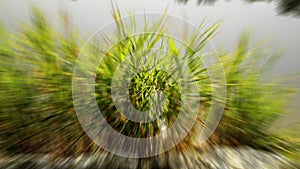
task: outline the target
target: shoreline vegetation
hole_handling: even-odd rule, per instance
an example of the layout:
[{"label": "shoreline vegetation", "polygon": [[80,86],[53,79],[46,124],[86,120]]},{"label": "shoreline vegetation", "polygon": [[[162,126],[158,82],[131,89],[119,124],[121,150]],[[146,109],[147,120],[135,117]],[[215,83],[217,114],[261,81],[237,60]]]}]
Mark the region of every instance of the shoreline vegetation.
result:
[{"label": "shoreline vegetation", "polygon": [[[18,32],[11,32],[1,23],[0,28],[0,151],[8,155],[27,154],[52,154],[57,157],[67,157],[88,154],[94,155],[101,154],[104,150],[95,144],[84,132],[77,118],[72,99],[72,73],[83,44],[82,39],[72,26],[66,13],[61,15],[63,30],[58,30],[52,27],[46,16],[37,7],[31,7],[31,23],[21,23]],[[183,152],[195,154],[199,151],[203,151],[216,146],[228,146],[233,147],[248,146],[254,149],[267,151],[282,154],[296,162],[300,160],[299,140],[286,138],[267,131],[268,126],[286,113],[286,107],[296,90],[290,87],[280,85],[285,78],[276,79],[267,83],[262,83],[261,78],[264,74],[271,70],[281,56],[281,52],[265,53],[261,46],[251,46],[249,42],[250,34],[244,32],[233,53],[222,52],[218,53],[225,73],[227,95],[222,119],[214,133],[204,145],[197,143],[198,130],[194,127],[186,138],[167,153],[171,157]],[[122,16],[118,7],[113,5],[112,15],[117,28],[114,34],[101,39],[100,42],[105,44],[114,43],[116,39],[127,37],[127,39],[109,51],[98,49],[90,50],[91,55],[100,55],[105,58],[99,66],[96,78],[96,98],[100,109],[108,122],[114,129],[132,137],[144,137],[159,134],[163,125],[157,121],[143,124],[143,125],[126,120],[114,106],[109,89],[111,85],[111,81],[116,65],[121,63],[127,55],[141,49],[147,50],[164,42],[168,46],[163,49],[175,56],[181,48],[170,38],[165,39],[158,35],[152,36],[148,35],[137,37],[131,37],[138,28],[133,15],[131,26],[123,23]],[[158,70],[151,73],[144,72],[137,75],[130,83],[131,100],[136,109],[149,108],[150,101],[146,98],[151,92],[152,88],[143,88],[143,80],[156,88],[164,88],[169,103],[160,119],[169,127],[173,124],[180,108],[180,92],[176,83],[167,83],[170,75]],[[184,41],[189,47],[183,50],[188,58],[188,65],[194,75],[190,80],[202,86],[199,90],[202,116],[208,113],[212,99],[212,89],[207,70],[203,67],[200,56],[195,57],[195,51],[201,52],[210,39],[215,36],[220,26],[219,21],[206,28],[204,21],[195,32],[191,32]],[[143,31],[148,31],[164,33],[165,29],[173,27],[164,23],[166,18],[161,18],[161,20],[138,27]],[[205,126],[200,117],[196,122]],[[221,69],[216,65],[210,69]],[[199,32],[204,32],[205,36]]]},{"label": "shoreline vegetation", "polygon": [[[275,3],[277,8],[276,10],[277,10],[279,15],[290,15],[298,17],[300,16],[300,1],[298,0],[245,0],[242,2],[247,3],[253,3],[260,2],[271,3]],[[219,1],[217,0],[196,0],[196,4],[201,5],[212,5],[217,2]],[[174,0],[180,3],[184,3],[184,4],[192,0]]]}]

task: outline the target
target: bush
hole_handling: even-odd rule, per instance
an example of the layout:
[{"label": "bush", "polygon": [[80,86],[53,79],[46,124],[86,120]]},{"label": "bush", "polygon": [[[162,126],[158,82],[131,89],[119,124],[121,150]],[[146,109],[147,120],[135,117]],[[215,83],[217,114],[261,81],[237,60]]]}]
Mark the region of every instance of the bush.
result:
[{"label": "bush", "polygon": [[[38,9],[32,8],[31,24],[21,24],[20,30],[16,32],[7,31],[2,25],[0,33],[0,58],[0,94],[0,115],[0,148],[6,152],[15,153],[55,153],[59,155],[71,155],[86,152],[95,153],[102,150],[86,136],[78,121],[73,107],[71,86],[73,69],[83,41],[75,30],[71,29],[67,17],[62,16],[64,30],[60,31],[52,26]],[[147,69],[135,75],[130,84],[129,92],[132,105],[139,110],[146,110],[150,108],[151,99],[151,92],[164,89],[167,105],[158,120],[150,123],[138,123],[127,120],[113,105],[110,88],[113,75],[117,65],[123,62],[127,55],[132,54],[133,61],[131,66],[136,66],[141,53],[137,52],[142,49],[146,51],[162,43],[167,44],[163,49],[167,53],[150,53],[155,56],[174,57],[185,57],[189,68],[194,76],[190,78],[189,83],[198,84],[202,86],[199,90],[202,99],[199,100],[205,113],[209,110],[211,101],[211,88],[208,74],[201,61],[203,55],[197,56],[196,52],[201,52],[203,48],[214,35],[219,25],[219,21],[206,29],[201,24],[196,31],[184,40],[187,45],[183,56],[177,51],[182,50],[171,38],[158,35],[147,34],[138,37],[132,36],[136,27],[124,24],[118,9],[114,8],[113,17],[117,26],[116,34],[109,38],[113,43],[115,39],[124,39],[108,51],[91,50],[92,54],[105,57],[99,66],[96,79],[96,96],[99,107],[110,125],[123,134],[134,137],[146,137],[159,134],[163,126],[171,126],[176,118],[180,108],[180,91],[177,83],[173,81],[169,73],[162,71],[157,68],[151,71]],[[245,34],[241,40],[234,54],[226,54],[220,53],[220,58],[224,68],[226,78],[227,98],[223,117],[215,133],[210,139],[209,143],[220,144],[239,145],[243,144],[261,148],[265,147],[268,136],[265,128],[284,112],[291,90],[280,86],[278,80],[264,85],[261,80],[262,75],[270,69],[278,59],[280,55],[276,54],[270,57],[253,49],[249,49],[248,38]],[[167,25],[163,16],[158,22],[144,26],[141,30],[163,33]],[[194,128],[190,134],[178,147],[194,149],[191,139],[199,132]],[[264,58],[270,58],[263,66],[258,66]],[[158,60],[157,64],[166,64],[166,61]],[[199,118],[197,123],[203,125],[203,121]],[[219,65],[210,69],[220,69]],[[150,63],[157,63],[153,59]],[[133,17],[132,23],[136,23]],[[205,36],[199,32],[203,31]]]}]

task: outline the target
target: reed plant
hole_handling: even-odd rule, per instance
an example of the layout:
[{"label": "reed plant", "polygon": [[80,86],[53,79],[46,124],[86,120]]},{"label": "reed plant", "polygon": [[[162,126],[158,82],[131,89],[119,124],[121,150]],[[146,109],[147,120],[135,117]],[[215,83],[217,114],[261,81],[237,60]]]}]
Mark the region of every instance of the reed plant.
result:
[{"label": "reed plant", "polygon": [[[202,98],[197,101],[202,105],[196,123],[205,127],[204,121],[200,117],[201,112],[208,113],[212,99],[212,88],[207,69],[217,69],[223,68],[226,79],[227,98],[219,102],[225,102],[225,109],[219,125],[212,137],[207,141],[211,145],[246,145],[257,148],[270,150],[279,146],[278,138],[269,134],[266,128],[279,117],[285,114],[286,107],[293,90],[280,85],[280,80],[275,80],[267,83],[262,81],[263,75],[270,70],[281,56],[278,52],[271,56],[260,51],[260,46],[251,47],[248,34],[243,35],[236,49],[233,53],[218,52],[222,67],[218,64],[206,69],[203,63],[203,49],[216,34],[221,22],[215,23],[207,27],[202,23],[182,41],[186,44],[183,48],[173,38],[162,36],[170,26],[165,22],[167,19],[166,15],[153,23],[147,23],[139,28],[133,15],[130,26],[124,23],[119,9],[114,7],[112,14],[117,29],[114,34],[105,36],[99,40],[101,47],[90,51],[92,55],[104,57],[97,69],[95,88],[95,94],[98,105],[108,123],[116,130],[125,135],[133,137],[147,137],[160,134],[163,127],[170,127],[177,118],[181,104],[179,84],[172,79],[172,73],[160,70],[158,65],[168,64],[168,59],[184,59],[192,75],[187,83],[196,84],[201,86],[198,91]],[[83,45],[83,41],[76,29],[72,27],[66,14],[61,15],[61,28],[54,27],[39,9],[33,7],[30,23],[21,23],[17,31],[8,30],[2,23],[0,33],[0,104],[0,149],[5,152],[12,153],[52,153],[65,156],[84,153],[95,153],[103,151],[85,133],[79,123],[73,106],[72,93],[72,80],[73,70]],[[153,55],[151,64],[139,73],[135,74],[130,83],[129,91],[131,103],[136,109],[141,111],[148,110],[153,102],[153,91],[163,90],[166,104],[161,112],[158,120],[147,123],[139,123],[128,120],[114,106],[111,94],[111,84],[116,67],[123,62],[130,55],[131,59],[129,65],[136,67],[141,55]],[[198,132],[194,127],[191,132],[177,147],[183,149],[196,149],[195,136]],[[145,32],[155,32],[158,34],[144,34],[140,36],[134,36],[137,30]],[[158,47],[161,52],[152,53],[146,52]],[[175,67],[181,62],[174,61]],[[112,48],[108,49],[112,44],[116,44]]]}]

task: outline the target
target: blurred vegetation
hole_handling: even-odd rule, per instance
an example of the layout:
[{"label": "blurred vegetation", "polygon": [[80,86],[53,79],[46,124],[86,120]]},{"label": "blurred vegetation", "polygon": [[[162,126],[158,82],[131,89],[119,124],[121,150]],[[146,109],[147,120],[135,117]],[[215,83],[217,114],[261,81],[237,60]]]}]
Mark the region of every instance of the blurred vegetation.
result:
[{"label": "blurred vegetation", "polygon": [[[277,9],[279,13],[279,14],[284,15],[288,15],[290,14],[296,16],[300,16],[300,0],[243,0],[248,3],[261,2],[263,1],[268,3],[273,2],[275,2],[277,5]],[[218,1],[216,0],[197,0],[197,4],[200,5],[206,4],[207,5],[211,5]],[[175,0],[182,3],[186,3],[191,0]]]},{"label": "blurred vegetation", "polygon": [[56,30],[47,20],[40,10],[36,8],[32,8],[32,16],[30,24],[21,24],[19,32],[11,32],[1,25],[1,80],[0,84],[1,92],[1,104],[0,108],[1,116],[1,148],[12,153],[29,153],[38,152],[42,153],[53,152],[61,153],[70,155],[77,152],[84,152],[92,143],[84,133],[79,124],[72,103],[72,94],[71,81],[73,68],[80,49],[80,39],[75,30],[71,29],[68,22],[68,18],[62,18],[62,24],[63,30]]},{"label": "blurred vegetation", "polygon": [[[1,25],[0,36],[0,103],[0,150],[9,153],[51,153],[68,156],[83,153],[96,153],[103,150],[89,139],[82,129],[77,119],[72,100],[72,77],[73,69],[83,43],[79,35],[72,26],[66,13],[61,14],[62,29],[54,28],[39,9],[33,7],[31,20],[29,24],[21,23],[18,32],[12,32]],[[225,72],[227,93],[225,110],[221,121],[215,133],[209,140],[209,145],[221,144],[234,146],[245,145],[260,149],[275,150],[284,150],[291,154],[295,151],[294,143],[267,132],[267,127],[279,117],[286,113],[285,109],[294,90],[280,85],[281,78],[267,83],[261,81],[262,76],[269,71],[281,56],[278,52],[270,56],[263,52],[259,45],[252,47],[249,43],[249,34],[245,33],[242,37],[234,53],[219,53]],[[212,100],[209,76],[201,61],[203,48],[216,33],[220,23],[218,22],[205,29],[203,22],[197,30],[184,40],[187,45],[183,50],[170,37],[165,38],[159,34],[147,34],[138,37],[132,36],[136,28],[123,23],[119,9],[115,7],[112,14],[117,26],[116,34],[104,38],[105,45],[114,44],[118,38],[126,39],[118,43],[111,50],[105,51],[94,50],[94,54],[104,56],[104,60],[99,66],[96,79],[96,95],[99,106],[111,126],[126,135],[137,137],[145,137],[158,134],[162,127],[161,121],[157,121],[142,124],[129,121],[119,113],[113,105],[110,90],[112,76],[117,64],[121,63],[130,54],[142,49],[146,51],[158,44],[166,43],[168,47],[163,49],[167,51],[164,56],[188,57],[188,65],[194,76],[190,77],[191,83],[196,83],[202,86],[199,90],[201,107],[200,115],[202,111],[208,112]],[[133,105],[138,109],[148,108],[150,102],[147,96],[154,90],[164,88],[169,104],[160,119],[170,126],[177,114],[180,106],[179,91],[176,83],[169,83],[170,77],[168,73],[158,70],[150,72],[146,71],[136,75],[131,82],[130,95]],[[141,28],[142,30],[163,33],[168,25],[164,17],[158,21]],[[184,149],[194,149],[198,148],[193,140],[199,131],[194,128],[190,134],[178,147]],[[148,88],[142,85],[142,81],[146,81]],[[214,66],[210,69],[220,69],[220,66]],[[204,125],[200,117],[197,122]],[[180,56],[179,51],[183,51],[184,55]],[[134,16],[131,21],[135,23]],[[195,53],[200,52],[199,56]]]},{"label": "blurred vegetation", "polygon": [[[175,74],[179,74],[184,70],[182,62],[186,62],[193,76],[189,78],[190,84],[199,84],[201,79],[201,84],[207,85],[209,78],[200,56],[195,54],[203,49],[203,48],[214,35],[216,30],[221,25],[217,22],[205,30],[203,22],[191,36],[182,40],[186,42],[186,46],[180,48],[172,37],[164,36],[167,32],[165,31],[169,28],[166,15],[151,24],[139,25],[134,17],[131,17],[130,24],[126,24],[123,20],[120,12],[117,7],[113,13],[113,17],[117,25],[117,32],[113,35],[106,35],[106,43],[104,49],[107,49],[113,45],[111,49],[107,51],[103,51],[104,57],[99,66],[96,81],[96,91],[104,92],[98,94],[97,98],[98,104],[106,119],[113,128],[126,135],[134,137],[145,137],[154,136],[160,133],[163,127],[171,127],[178,115],[181,107],[181,98],[180,88],[178,84],[179,81],[184,81],[184,79],[173,79]],[[130,71],[135,72],[142,64],[142,71],[136,74],[131,81],[129,91],[132,105],[138,110],[145,111],[152,107],[158,108],[149,111],[150,116],[155,116],[155,114],[160,114],[159,118],[150,123],[142,123],[134,122],[125,118],[114,106],[110,90],[114,73],[119,64],[126,61],[129,62]],[[158,91],[163,91],[166,99],[165,105],[155,105],[156,95]],[[199,89],[202,94],[211,97],[211,89],[209,87]],[[159,67],[169,67],[171,72],[165,72]],[[134,36],[139,32],[148,32],[140,36]],[[183,113],[189,113],[188,110],[183,110]],[[187,144],[189,144],[189,138],[186,138]],[[200,34],[201,30],[206,34]],[[146,57],[145,62],[143,57]]]}]

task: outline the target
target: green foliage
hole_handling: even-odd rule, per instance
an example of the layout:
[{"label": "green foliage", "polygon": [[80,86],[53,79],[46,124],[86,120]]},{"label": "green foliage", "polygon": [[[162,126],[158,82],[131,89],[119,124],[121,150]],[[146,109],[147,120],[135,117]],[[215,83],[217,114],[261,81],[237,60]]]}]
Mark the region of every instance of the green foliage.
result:
[{"label": "green foliage", "polygon": [[19,32],[8,32],[3,26],[1,30],[1,36],[0,63],[1,77],[0,81],[1,101],[0,111],[1,115],[0,121],[1,125],[1,149],[14,153],[23,152],[59,152],[64,153],[82,151],[78,149],[69,150],[72,145],[77,144],[78,140],[82,140],[84,133],[81,129],[76,117],[73,107],[72,100],[71,80],[73,68],[79,51],[79,36],[72,30],[65,29],[63,33],[52,27],[40,10],[32,7],[32,16],[30,24],[21,24]]},{"label": "green foliage", "polygon": [[[295,89],[282,85],[281,86],[282,79],[277,79],[270,82],[263,82],[263,76],[271,70],[273,66],[282,54],[278,52],[270,56],[266,55],[259,47],[251,48],[249,44],[249,33],[244,33],[234,53],[232,54],[224,54],[220,57],[224,66],[227,82],[227,94],[226,107],[221,121],[219,127],[215,133],[219,139],[217,140],[218,144],[225,144],[236,145],[245,144],[256,148],[271,149],[273,148],[269,146],[270,140],[279,138],[274,137],[267,132],[269,126],[286,113],[286,107],[288,104],[290,98],[295,91]],[[263,61],[267,59],[264,63]]]},{"label": "green foliage", "polygon": [[[75,30],[71,29],[66,15],[62,15],[64,30],[60,31],[49,23],[44,15],[37,8],[32,8],[32,16],[30,24],[22,24],[18,32],[9,32],[1,24],[0,35],[0,133],[0,149],[13,153],[28,152],[53,152],[62,155],[68,155],[86,152],[96,152],[101,150],[85,134],[77,120],[72,101],[72,75],[74,66],[79,53],[82,40]],[[176,65],[180,65],[183,58],[193,75],[189,79],[189,83],[202,85],[199,91],[204,111],[208,111],[211,103],[212,91],[207,70],[203,65],[201,52],[210,39],[214,36],[221,23],[218,22],[205,29],[203,22],[190,36],[182,40],[187,44],[182,49],[172,38],[161,35],[167,30],[166,16],[153,23],[148,23],[143,27],[139,27],[133,16],[130,25],[125,24],[117,7],[114,7],[112,14],[117,26],[115,34],[105,36],[100,42],[106,42],[101,47],[107,51],[92,48],[89,51],[92,57],[100,55],[103,59],[97,70],[95,93],[99,107],[110,125],[123,134],[135,137],[146,137],[159,134],[163,125],[170,127],[176,118],[180,107],[180,90],[178,84],[172,80],[171,73],[159,70],[159,66],[163,66],[170,61]],[[267,138],[266,127],[281,115],[285,114],[285,107],[292,90],[281,87],[279,82],[275,81],[267,84],[262,83],[262,75],[270,69],[277,60],[279,55],[271,56],[264,66],[258,66],[263,58],[269,57],[255,49],[249,49],[248,36],[243,36],[234,54],[219,54],[226,75],[227,98],[224,116],[215,134],[209,141],[219,144],[244,144],[259,147],[266,145],[263,138]],[[166,98],[166,105],[158,121],[147,123],[138,123],[127,120],[114,106],[111,95],[111,81],[118,65],[125,61],[126,57],[130,56],[129,65],[135,68],[141,61],[141,57],[147,55],[153,56],[142,72],[136,74],[131,81],[129,91],[132,105],[139,110],[148,110],[153,102],[151,101],[152,93],[158,90],[163,90]],[[156,32],[156,34],[145,33],[141,36],[132,36],[138,31],[149,32]],[[150,52],[153,48],[158,46],[163,52]],[[210,69],[221,69],[217,64]],[[187,137],[187,145],[193,148]],[[113,48],[107,48],[114,44]],[[196,121],[202,124],[202,120]],[[201,55],[196,55],[197,51]],[[199,131],[194,131],[191,135]]]},{"label": "green foliage", "polygon": [[[218,22],[205,29],[203,23],[188,37],[182,40],[186,45],[180,48],[173,38],[164,35],[168,29],[172,29],[167,24],[167,17],[163,16],[153,23],[147,23],[142,26],[138,24],[135,17],[130,17],[130,24],[126,24],[121,15],[119,10],[116,6],[112,14],[117,26],[115,34],[105,35],[106,44],[101,46],[97,51],[101,51],[103,59],[99,65],[96,80],[96,95],[99,107],[109,124],[116,130],[123,134],[134,137],[144,137],[153,136],[159,134],[163,126],[170,127],[176,119],[181,107],[180,90],[177,82],[183,81],[185,79],[172,79],[173,74],[180,74],[180,71],[185,71],[182,68],[183,62],[186,62],[193,76],[190,76],[187,83],[200,83],[200,80],[208,79],[208,75],[201,59],[201,54],[197,55],[214,35],[217,28],[221,24]],[[142,111],[146,111],[153,107],[158,108],[154,110],[150,110],[150,116],[154,116],[160,111],[160,115],[158,119],[152,122],[146,123],[138,123],[127,119],[123,116],[123,112],[119,112],[114,105],[111,93],[112,80],[117,67],[124,62],[128,62],[129,71],[134,72],[141,69],[141,73],[136,72],[130,84],[129,92],[132,105],[137,109]],[[165,105],[162,110],[158,110],[159,106],[154,104],[155,94],[157,91],[162,91],[166,99]],[[170,67],[170,73],[159,69],[162,67]],[[147,32],[140,35],[136,36],[137,32]],[[94,49],[89,52],[91,57]],[[186,115],[191,113],[185,110]],[[208,95],[211,93],[203,93],[203,95]],[[202,92],[210,91],[206,89]]]}]

